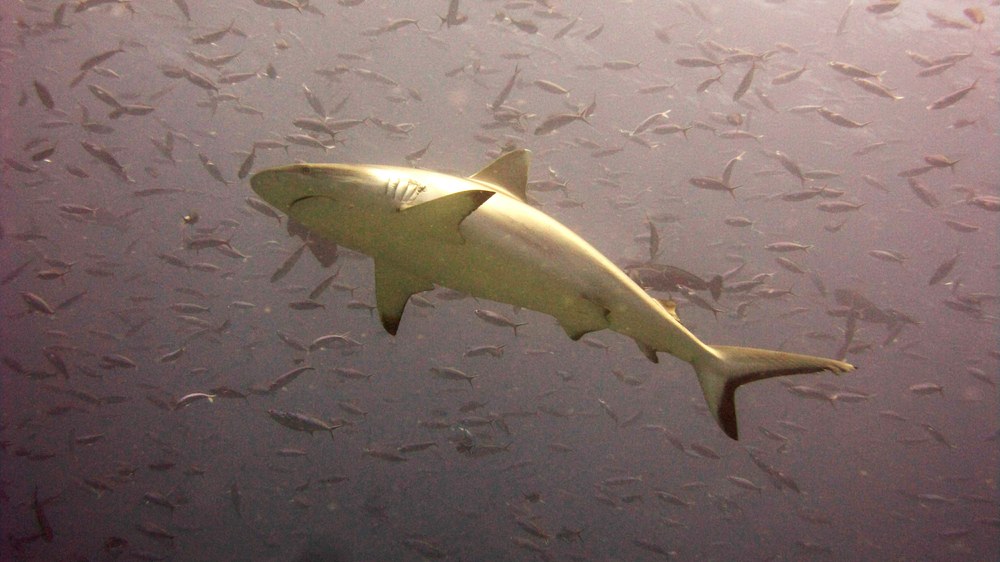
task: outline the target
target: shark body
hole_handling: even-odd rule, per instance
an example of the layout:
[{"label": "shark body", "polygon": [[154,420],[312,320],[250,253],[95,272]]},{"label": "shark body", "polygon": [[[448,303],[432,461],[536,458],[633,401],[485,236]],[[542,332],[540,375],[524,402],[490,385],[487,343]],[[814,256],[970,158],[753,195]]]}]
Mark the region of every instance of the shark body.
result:
[{"label": "shark body", "polygon": [[415,169],[375,165],[297,164],[264,170],[251,177],[252,188],[264,200],[320,236],[375,258],[376,301],[383,327],[395,336],[409,296],[439,285],[482,298],[519,306],[553,316],[572,340],[608,328],[632,338],[650,360],[657,362],[657,352],[667,352],[693,365],[711,412],[727,436],[738,439],[734,392],[740,385],[763,378],[827,370],[838,373],[854,370],[851,364],[831,359],[761,349],[706,345],[680,323],[671,303],[654,299],[611,261],[564,225],[526,203],[525,192],[530,152],[519,150],[507,153],[469,178]]}]

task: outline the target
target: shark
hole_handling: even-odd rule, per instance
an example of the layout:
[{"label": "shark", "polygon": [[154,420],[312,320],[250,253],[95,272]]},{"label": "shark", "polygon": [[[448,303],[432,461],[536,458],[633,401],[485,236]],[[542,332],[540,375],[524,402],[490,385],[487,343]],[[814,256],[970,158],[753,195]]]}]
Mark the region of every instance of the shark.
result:
[{"label": "shark", "polygon": [[553,317],[573,341],[589,333],[609,329],[632,339],[649,361],[658,362],[658,352],[672,355],[692,365],[710,412],[724,433],[734,440],[739,438],[734,392],[744,384],[773,377],[827,371],[839,374],[855,370],[855,366],[839,360],[774,350],[705,344],[680,322],[673,302],[654,298],[609,259],[565,225],[528,203],[526,191],[531,152],[523,148],[507,152],[469,178],[406,167],[329,163],[298,163],[265,169],[251,176],[251,187],[260,198],[314,234],[373,258],[376,303],[381,323],[388,334],[396,335],[410,296],[442,286],[477,297],[536,311]]}]

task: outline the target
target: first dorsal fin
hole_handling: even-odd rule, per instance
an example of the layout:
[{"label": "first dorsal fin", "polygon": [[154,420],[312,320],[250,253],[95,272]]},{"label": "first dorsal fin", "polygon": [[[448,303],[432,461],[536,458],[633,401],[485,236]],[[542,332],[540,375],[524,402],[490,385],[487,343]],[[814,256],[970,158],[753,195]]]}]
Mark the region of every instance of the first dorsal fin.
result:
[{"label": "first dorsal fin", "polygon": [[469,179],[491,184],[499,188],[501,192],[523,202],[527,200],[526,191],[527,179],[531,156],[530,150],[525,149],[519,149],[504,154],[475,174]]}]

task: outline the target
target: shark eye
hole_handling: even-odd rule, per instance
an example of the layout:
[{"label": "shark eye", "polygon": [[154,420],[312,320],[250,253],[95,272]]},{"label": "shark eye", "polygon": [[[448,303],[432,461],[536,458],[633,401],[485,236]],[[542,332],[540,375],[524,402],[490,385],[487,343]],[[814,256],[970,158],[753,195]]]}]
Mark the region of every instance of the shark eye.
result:
[{"label": "shark eye", "polygon": [[301,165],[299,168],[299,172],[303,174],[309,174],[312,172],[312,168],[310,166],[306,165]]}]

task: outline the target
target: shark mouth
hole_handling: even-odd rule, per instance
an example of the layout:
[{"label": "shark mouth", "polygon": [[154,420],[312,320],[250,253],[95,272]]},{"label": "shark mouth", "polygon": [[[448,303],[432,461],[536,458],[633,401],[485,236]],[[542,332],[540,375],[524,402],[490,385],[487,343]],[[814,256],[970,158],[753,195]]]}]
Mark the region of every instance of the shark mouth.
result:
[{"label": "shark mouth", "polygon": [[310,200],[317,199],[324,199],[329,202],[333,203],[333,199],[319,195],[308,195],[296,199],[292,201],[288,206],[290,212],[295,206]]}]

